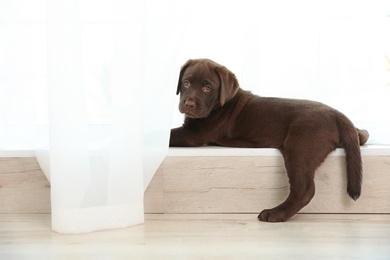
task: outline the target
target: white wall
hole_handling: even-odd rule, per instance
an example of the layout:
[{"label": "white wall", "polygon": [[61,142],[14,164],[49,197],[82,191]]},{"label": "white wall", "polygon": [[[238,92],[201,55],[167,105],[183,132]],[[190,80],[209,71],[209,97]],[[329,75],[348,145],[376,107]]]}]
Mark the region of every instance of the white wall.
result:
[{"label": "white wall", "polygon": [[[258,95],[317,100],[326,103],[343,112],[354,121],[357,127],[366,128],[371,132],[371,143],[390,143],[390,139],[387,134],[390,130],[389,104],[390,92],[390,64],[386,57],[390,58],[390,17],[389,1],[296,1],[189,1],[185,20],[180,22],[186,24],[180,38],[179,55],[183,63],[189,58],[210,58],[226,66],[236,74],[242,87]],[[180,125],[183,117],[179,113],[175,104],[173,126]]]}]

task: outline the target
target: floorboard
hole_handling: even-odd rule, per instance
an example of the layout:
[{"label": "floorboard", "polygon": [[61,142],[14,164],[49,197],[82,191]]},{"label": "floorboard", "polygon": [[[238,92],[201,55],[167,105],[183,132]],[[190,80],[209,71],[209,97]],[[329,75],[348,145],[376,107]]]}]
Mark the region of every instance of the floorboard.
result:
[{"label": "floorboard", "polygon": [[145,214],[145,224],[124,229],[112,230],[76,235],[63,235],[55,233],[50,230],[50,214],[0,214],[0,259],[390,259],[390,214],[299,214],[286,223],[268,223],[258,222],[256,214]]}]

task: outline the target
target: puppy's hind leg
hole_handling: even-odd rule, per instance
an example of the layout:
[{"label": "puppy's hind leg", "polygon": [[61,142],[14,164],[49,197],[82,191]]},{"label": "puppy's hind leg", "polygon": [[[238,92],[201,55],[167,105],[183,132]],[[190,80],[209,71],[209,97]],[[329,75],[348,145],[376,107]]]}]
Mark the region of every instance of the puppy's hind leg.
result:
[{"label": "puppy's hind leg", "polygon": [[285,165],[289,179],[290,185],[290,194],[284,202],[275,208],[263,210],[258,216],[259,220],[267,222],[284,222],[293,216],[311,201],[315,193],[314,174],[316,169],[324,160],[329,153],[334,149],[330,142],[326,140],[309,142],[307,139],[302,143],[296,141],[290,146],[286,146],[282,153],[285,161]]},{"label": "puppy's hind leg", "polygon": [[271,222],[282,222],[286,221],[293,216],[300,210],[310,202],[313,197],[315,193],[314,176],[314,171],[291,170],[291,166],[288,171],[288,174],[290,182],[290,193],[286,200],[281,204],[274,208],[270,209],[266,209],[261,212],[258,217],[260,221]]}]

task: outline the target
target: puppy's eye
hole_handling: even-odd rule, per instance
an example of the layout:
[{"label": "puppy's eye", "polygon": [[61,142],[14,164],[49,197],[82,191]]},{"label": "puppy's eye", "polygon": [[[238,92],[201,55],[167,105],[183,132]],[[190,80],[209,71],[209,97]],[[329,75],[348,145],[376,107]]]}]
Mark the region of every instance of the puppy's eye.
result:
[{"label": "puppy's eye", "polygon": [[187,80],[185,80],[183,81],[183,85],[185,88],[189,88],[190,84],[191,83]]},{"label": "puppy's eye", "polygon": [[202,90],[203,92],[207,93],[211,91],[212,89],[213,88],[209,85],[207,85],[203,87]]}]

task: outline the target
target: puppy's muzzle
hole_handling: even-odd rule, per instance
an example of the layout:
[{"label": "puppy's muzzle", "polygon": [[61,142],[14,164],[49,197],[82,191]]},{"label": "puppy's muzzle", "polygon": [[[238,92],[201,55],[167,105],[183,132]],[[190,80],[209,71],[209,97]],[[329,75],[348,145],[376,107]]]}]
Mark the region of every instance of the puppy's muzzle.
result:
[{"label": "puppy's muzzle", "polygon": [[203,107],[200,103],[200,101],[197,101],[191,98],[183,99],[179,107],[180,112],[192,118],[202,118],[207,116],[208,115],[204,109],[201,108]]},{"label": "puppy's muzzle", "polygon": [[196,102],[192,100],[186,100],[184,104],[187,109],[190,110],[196,109]]}]

